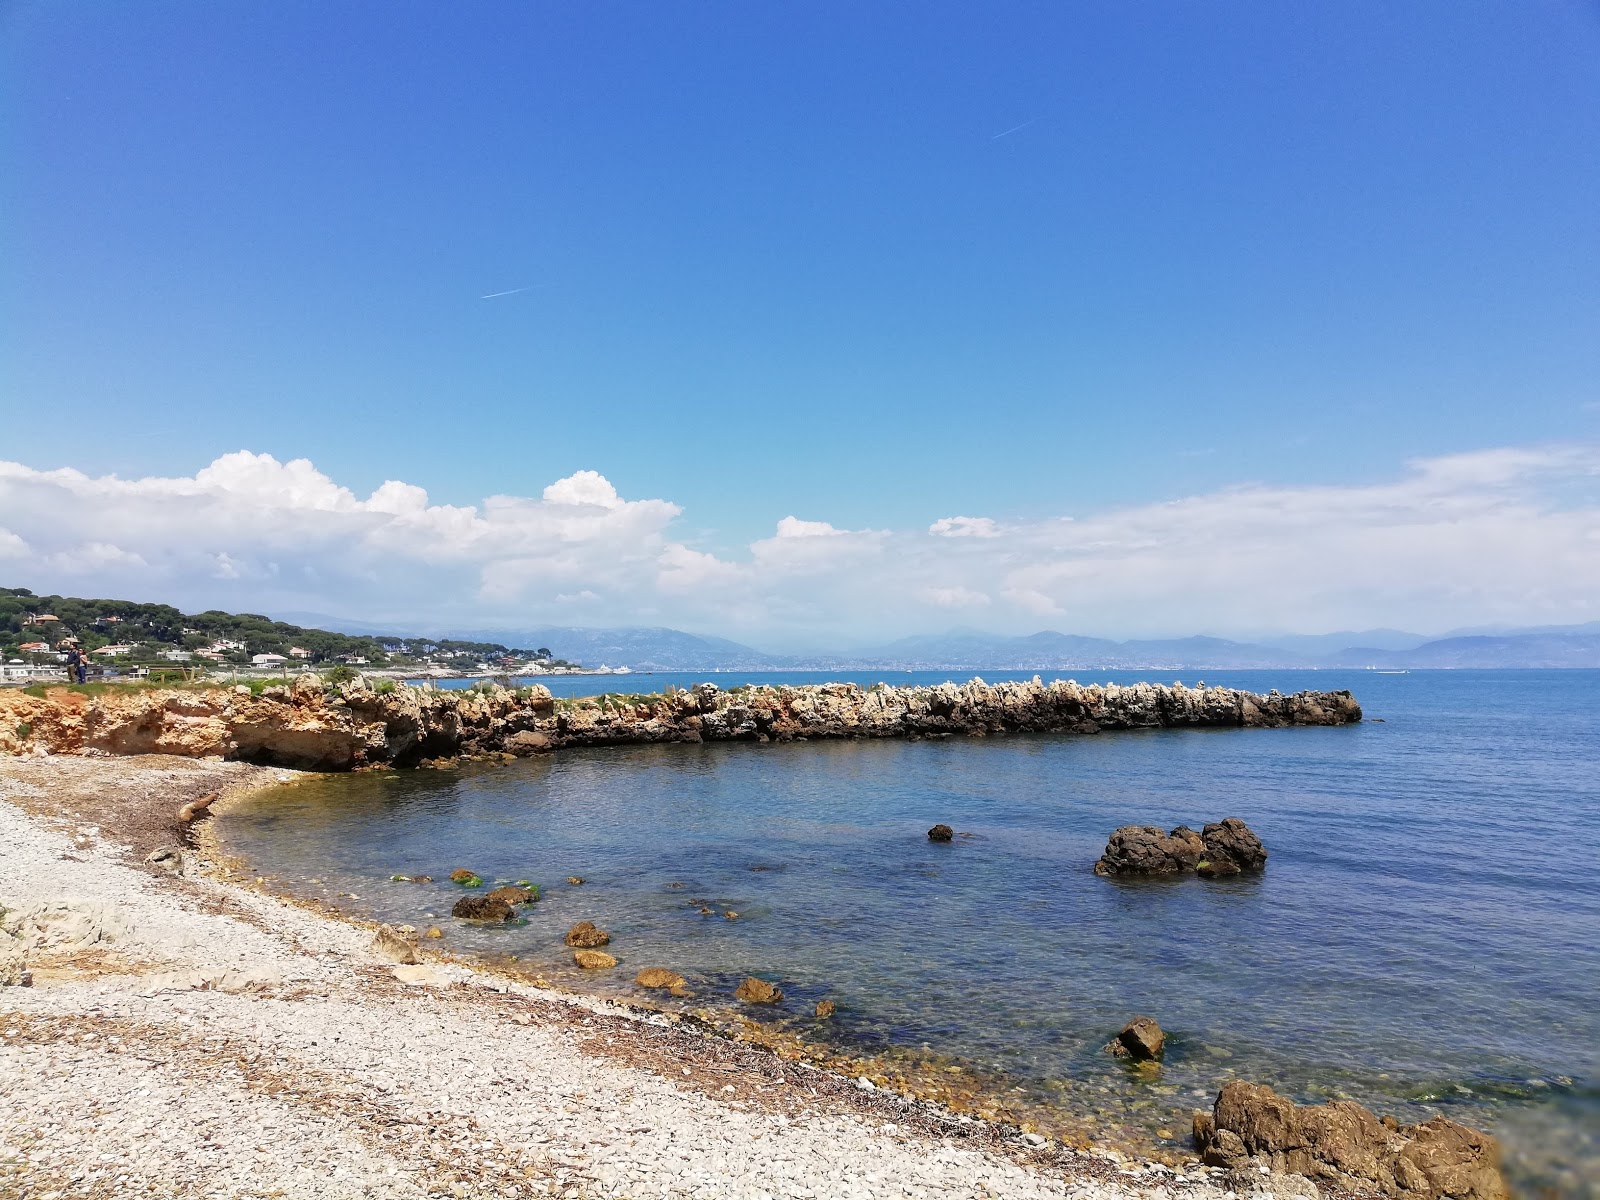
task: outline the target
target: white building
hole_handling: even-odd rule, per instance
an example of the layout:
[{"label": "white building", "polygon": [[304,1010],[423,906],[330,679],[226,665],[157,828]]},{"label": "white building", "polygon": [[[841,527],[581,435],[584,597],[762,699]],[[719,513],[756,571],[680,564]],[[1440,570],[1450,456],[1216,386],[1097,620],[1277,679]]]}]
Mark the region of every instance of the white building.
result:
[{"label": "white building", "polygon": [[285,656],[272,653],[260,653],[252,656],[252,664],[259,667],[269,667],[284,664],[287,660]]},{"label": "white building", "polygon": [[159,652],[159,657],[165,660],[175,662],[189,662],[194,658],[194,654],[186,650],[174,648]]},{"label": "white building", "polygon": [[94,655],[108,657],[119,657],[128,655],[134,647],[130,644],[111,644],[97,649],[91,652]]}]

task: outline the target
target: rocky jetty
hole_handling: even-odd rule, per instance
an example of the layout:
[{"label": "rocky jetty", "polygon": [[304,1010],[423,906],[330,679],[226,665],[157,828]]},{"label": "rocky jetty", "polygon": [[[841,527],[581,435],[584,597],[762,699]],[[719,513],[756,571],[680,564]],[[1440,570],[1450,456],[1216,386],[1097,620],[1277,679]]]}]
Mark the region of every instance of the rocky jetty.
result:
[{"label": "rocky jetty", "polygon": [[1194,871],[1207,878],[1263,870],[1268,855],[1260,840],[1241,819],[1231,817],[1206,825],[1199,833],[1184,825],[1167,832],[1156,826],[1125,826],[1114,831],[1101,857],[1093,868],[1097,875],[1171,875]]},{"label": "rocky jetty", "polygon": [[644,743],[1067,733],[1171,727],[1265,727],[1348,724],[1361,720],[1361,709],[1348,691],[1261,695],[1218,687],[1081,685],[1073,681],[945,684],[903,688],[846,684],[750,687],[724,691],[712,684],[656,695],[557,700],[542,686],[456,690],[369,686],[363,679],[333,687],[309,672],[287,686],[107,690],[93,696],[60,688],[38,697],[19,690],[0,690],[0,753],[163,753],[320,770],[344,770],[383,763],[404,766],[465,754],[536,754],[569,747]]},{"label": "rocky jetty", "polygon": [[1351,1100],[1301,1107],[1265,1086],[1235,1080],[1222,1088],[1211,1113],[1197,1113],[1194,1119],[1194,1141],[1206,1164],[1226,1168],[1254,1167],[1298,1175],[1362,1195],[1376,1193],[1408,1200],[1506,1200],[1508,1192],[1500,1171],[1498,1142],[1491,1136],[1438,1116],[1417,1124],[1401,1126],[1392,1116],[1381,1119]]}]

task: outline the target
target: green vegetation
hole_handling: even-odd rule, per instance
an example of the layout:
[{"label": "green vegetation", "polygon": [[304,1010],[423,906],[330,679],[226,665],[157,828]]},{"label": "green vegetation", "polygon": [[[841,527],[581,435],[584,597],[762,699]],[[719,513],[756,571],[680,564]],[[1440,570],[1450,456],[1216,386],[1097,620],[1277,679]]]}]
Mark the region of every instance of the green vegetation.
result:
[{"label": "green vegetation", "polygon": [[[256,614],[233,614],[215,610],[188,615],[171,606],[119,600],[36,595],[24,588],[0,588],[0,658],[57,667],[63,643],[74,638],[93,664],[122,668],[137,665],[163,669],[175,675],[185,668],[249,668],[256,654],[282,655],[288,665],[318,665],[329,683],[347,682],[359,667],[403,667],[430,663],[466,670],[484,662],[502,672],[514,671],[519,661],[533,659],[553,668],[575,665],[553,657],[548,649],[521,650],[494,643],[392,636],[355,636],[293,625]],[[114,645],[128,648],[118,655],[97,655],[93,652]]]}]

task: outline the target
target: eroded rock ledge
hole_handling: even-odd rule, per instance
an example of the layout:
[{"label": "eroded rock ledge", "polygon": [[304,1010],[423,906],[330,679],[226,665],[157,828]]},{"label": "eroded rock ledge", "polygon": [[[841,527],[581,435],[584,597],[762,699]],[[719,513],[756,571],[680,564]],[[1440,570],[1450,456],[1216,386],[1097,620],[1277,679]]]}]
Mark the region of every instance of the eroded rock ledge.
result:
[{"label": "eroded rock ledge", "polygon": [[658,695],[555,700],[543,686],[452,691],[403,687],[381,692],[360,681],[327,688],[314,675],[303,675],[293,684],[252,694],[249,688],[107,690],[94,696],[57,688],[38,698],[19,691],[0,692],[0,752],[211,755],[277,766],[330,770],[490,753],[532,754],[563,747],[702,741],[1099,732],[1106,730],[1173,727],[1264,727],[1347,724],[1361,720],[1361,709],[1349,691],[1256,694],[1219,687],[1080,685],[1073,681],[945,684],[904,688],[842,684],[747,687],[724,692],[712,684]]}]

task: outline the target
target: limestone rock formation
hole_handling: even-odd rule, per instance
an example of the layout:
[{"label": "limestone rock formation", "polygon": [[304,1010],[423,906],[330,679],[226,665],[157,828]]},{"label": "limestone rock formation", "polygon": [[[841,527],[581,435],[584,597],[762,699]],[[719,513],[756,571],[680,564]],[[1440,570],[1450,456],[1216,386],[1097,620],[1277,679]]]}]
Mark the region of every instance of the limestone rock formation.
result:
[{"label": "limestone rock formation", "polygon": [[1156,1020],[1147,1016],[1135,1016],[1104,1049],[1116,1056],[1141,1061],[1159,1060],[1163,1054],[1165,1038],[1164,1032]]},{"label": "limestone rock formation", "polygon": [[941,823],[935,825],[928,830],[928,839],[933,842],[952,842],[954,835],[954,831],[952,827],[946,824]]},{"label": "limestone rock formation", "polygon": [[783,992],[773,984],[750,976],[735,990],[735,997],[742,1002],[754,1004],[775,1004],[783,1000]]},{"label": "limestone rock formation", "polygon": [[1408,1127],[1386,1118],[1382,1121],[1353,1101],[1336,1101],[1314,1106],[1299,1106],[1265,1086],[1234,1080],[1223,1087],[1211,1112],[1194,1115],[1194,1141],[1206,1164],[1228,1168],[1263,1166],[1276,1173],[1292,1173],[1358,1193],[1376,1192],[1405,1200],[1506,1200],[1508,1193],[1500,1171],[1498,1142],[1492,1137],[1439,1116]]},{"label": "limestone rock formation", "polygon": [[421,961],[418,931],[411,925],[393,926],[381,923],[376,933],[372,945],[373,953],[384,960],[401,964],[416,964]]},{"label": "limestone rock formation", "polygon": [[1167,833],[1157,826],[1125,826],[1114,831],[1094,869],[1097,875],[1172,875],[1193,871],[1209,877],[1264,869],[1268,853],[1258,838],[1241,819],[1231,817],[1205,826],[1200,834],[1182,824]]},{"label": "limestone rock formation", "polygon": [[344,770],[381,763],[408,766],[465,755],[524,755],[572,746],[705,741],[934,736],[1003,733],[1084,733],[1131,728],[1332,725],[1359,722],[1362,710],[1348,691],[1258,695],[1229,689],[1150,684],[1085,686],[1069,680],[955,684],[868,690],[853,684],[745,687],[725,692],[710,684],[626,703],[590,698],[556,701],[545,687],[442,690],[401,687],[381,694],[357,682],[334,688],[307,674],[290,687],[272,687],[255,696],[246,689],[114,689],[92,696],[54,688],[40,698],[16,689],[0,690],[0,753],[165,753],[193,757],[215,756],[311,770]]},{"label": "limestone rock formation", "polygon": [[493,922],[501,922],[511,920],[515,917],[515,909],[503,900],[493,898],[487,895],[468,895],[457,900],[452,909],[452,916],[460,919]]},{"label": "limestone rock formation", "polygon": [[581,948],[574,951],[574,958],[578,966],[586,970],[607,969],[615,967],[618,960],[609,953],[594,949]]},{"label": "limestone rock formation", "polygon": [[610,934],[588,921],[583,921],[574,925],[567,933],[565,939],[567,945],[579,948],[594,948],[608,944],[610,940]]}]

